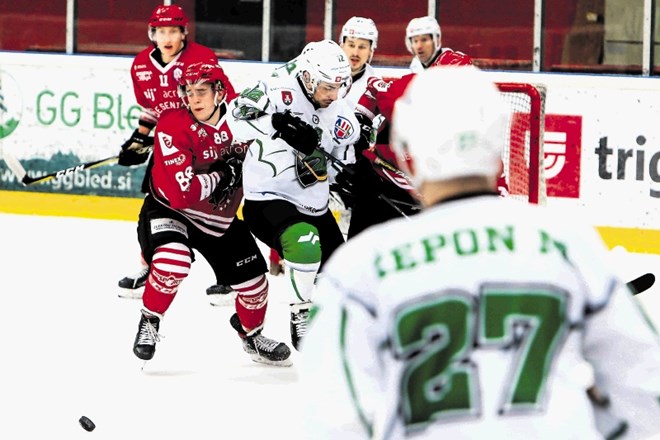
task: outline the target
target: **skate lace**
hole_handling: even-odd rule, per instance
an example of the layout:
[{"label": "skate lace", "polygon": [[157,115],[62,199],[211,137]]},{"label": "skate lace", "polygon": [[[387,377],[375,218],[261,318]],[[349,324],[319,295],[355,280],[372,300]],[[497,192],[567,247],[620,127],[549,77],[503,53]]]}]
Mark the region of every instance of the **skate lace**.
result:
[{"label": "skate lace", "polygon": [[296,314],[294,319],[293,323],[295,327],[297,335],[302,336],[306,334],[308,318],[308,312],[301,312]]},{"label": "skate lace", "polygon": [[259,335],[253,338],[255,348],[259,351],[268,352],[273,352],[280,342],[270,339],[262,335]]},{"label": "skate lace", "polygon": [[133,280],[137,280],[144,277],[148,274],[149,268],[150,267],[143,267],[141,270],[136,273],[131,277]]},{"label": "skate lace", "polygon": [[161,336],[158,331],[155,327],[150,320],[145,318],[142,323],[140,329],[138,340],[138,345],[152,345],[160,341]]},{"label": "skate lace", "polygon": [[296,332],[298,336],[302,336],[306,334],[307,328],[307,320],[305,319],[300,321],[295,324]]}]

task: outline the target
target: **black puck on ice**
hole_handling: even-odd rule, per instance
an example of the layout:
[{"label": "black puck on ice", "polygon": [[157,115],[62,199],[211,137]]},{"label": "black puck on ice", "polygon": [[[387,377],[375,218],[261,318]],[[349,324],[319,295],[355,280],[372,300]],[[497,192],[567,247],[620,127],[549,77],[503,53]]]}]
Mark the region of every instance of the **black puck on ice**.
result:
[{"label": "black puck on ice", "polygon": [[88,417],[84,416],[81,416],[79,420],[80,425],[87,431],[90,432],[94,430],[95,429],[95,425]]}]

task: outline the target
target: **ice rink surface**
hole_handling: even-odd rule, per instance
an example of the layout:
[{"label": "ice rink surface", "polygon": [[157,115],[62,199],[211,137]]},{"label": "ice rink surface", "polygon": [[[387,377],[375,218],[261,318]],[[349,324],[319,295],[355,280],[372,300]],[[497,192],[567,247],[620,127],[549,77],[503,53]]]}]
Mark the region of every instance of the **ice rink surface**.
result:
[{"label": "ice rink surface", "polygon": [[[4,300],[0,306],[0,415],[0,439],[166,439],[295,438],[296,413],[287,403],[297,398],[296,352],[292,354],[294,365],[286,369],[253,363],[243,351],[239,339],[227,323],[234,307],[210,307],[205,288],[214,283],[213,273],[200,255],[161,324],[160,333],[166,337],[158,344],[155,357],[141,370],[142,363],[131,353],[142,301],[117,298],[117,280],[139,269],[139,251],[133,222],[0,214],[2,293]],[[269,277],[271,288],[265,335],[289,343],[288,299],[284,277]],[[660,256],[631,254],[616,249],[612,253],[624,279],[629,280],[649,271],[660,276]],[[653,288],[637,296],[655,323],[660,325],[660,279]],[[83,414],[97,425],[92,433],[83,430],[77,422]]]}]

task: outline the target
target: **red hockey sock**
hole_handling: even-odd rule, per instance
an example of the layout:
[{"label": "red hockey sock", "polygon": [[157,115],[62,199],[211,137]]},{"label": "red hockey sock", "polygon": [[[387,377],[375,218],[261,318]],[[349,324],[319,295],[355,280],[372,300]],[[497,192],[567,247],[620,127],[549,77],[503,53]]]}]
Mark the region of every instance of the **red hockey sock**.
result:
[{"label": "red hockey sock", "polygon": [[270,251],[269,259],[271,264],[279,264],[281,258],[277,251],[273,248],[271,248]]},{"label": "red hockey sock", "polygon": [[235,303],[236,312],[244,329],[248,332],[262,326],[263,324],[267,308],[268,288],[268,282],[266,276],[262,274],[260,276],[240,284],[231,286],[237,291],[237,295]]},{"label": "red hockey sock", "polygon": [[180,284],[189,273],[191,265],[191,256],[190,249],[182,243],[169,243],[157,248],[154,254],[150,268],[149,276],[146,283],[143,298],[143,306],[149,310],[157,313],[164,314],[172,303]]}]

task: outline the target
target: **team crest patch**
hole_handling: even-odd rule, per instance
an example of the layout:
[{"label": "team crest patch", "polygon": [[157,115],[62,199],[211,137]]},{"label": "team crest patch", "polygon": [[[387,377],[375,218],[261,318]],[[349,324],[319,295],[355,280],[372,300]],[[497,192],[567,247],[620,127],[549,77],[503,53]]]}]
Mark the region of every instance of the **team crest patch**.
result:
[{"label": "team crest patch", "polygon": [[293,97],[291,92],[289,91],[283,91],[281,92],[282,96],[282,102],[286,105],[291,105],[293,100]]},{"label": "team crest patch", "polygon": [[158,138],[163,156],[166,157],[177,153],[180,151],[173,145],[173,141],[171,136],[163,132],[158,132]]},{"label": "team crest patch", "polygon": [[339,116],[334,126],[334,134],[337,139],[345,139],[351,136],[354,130],[352,125],[349,120],[341,116]]}]

